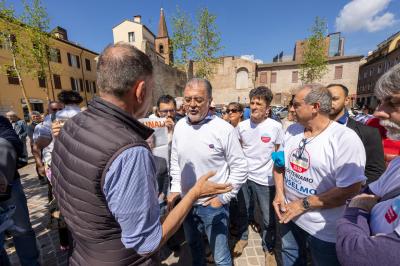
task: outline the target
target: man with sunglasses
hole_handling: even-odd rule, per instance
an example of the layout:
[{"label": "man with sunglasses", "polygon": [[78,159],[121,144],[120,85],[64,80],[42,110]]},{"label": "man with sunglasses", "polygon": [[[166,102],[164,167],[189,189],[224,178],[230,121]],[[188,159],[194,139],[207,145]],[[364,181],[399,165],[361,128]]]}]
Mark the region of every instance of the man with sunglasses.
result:
[{"label": "man with sunglasses", "polygon": [[203,233],[207,236],[214,259],[216,265],[233,265],[228,244],[229,209],[228,204],[238,191],[247,178],[247,164],[242,151],[237,133],[233,126],[217,116],[210,113],[209,109],[212,99],[212,87],[208,80],[197,78],[193,78],[186,84],[184,92],[184,102],[186,106],[187,116],[176,124],[173,137],[171,159],[171,192],[168,197],[168,204],[171,208],[179,195],[185,195],[193,186],[201,175],[211,170],[217,171],[215,175],[209,179],[219,184],[232,183],[233,191],[216,196],[201,199],[195,202],[184,222],[185,235],[191,250],[193,265],[206,265],[205,251],[203,243]]},{"label": "man with sunglasses", "polygon": [[341,217],[346,200],[357,194],[366,178],[364,174],[365,166],[365,152],[362,142],[354,131],[329,119],[332,97],[328,89],[318,84],[308,84],[301,87],[294,99],[293,103],[298,123],[291,126],[287,129],[282,147],[284,154],[284,170],[275,168],[274,172],[276,195],[273,203],[280,225],[280,232],[282,239],[282,257],[284,265],[307,265],[307,247],[312,258],[313,265],[339,265],[335,249],[336,235],[336,220]]},{"label": "man with sunglasses", "polygon": [[[276,265],[274,257],[275,235],[275,222],[272,204],[275,194],[275,189],[272,172],[273,168],[273,162],[270,155],[277,150],[283,141],[283,133],[282,126],[279,122],[267,117],[273,97],[271,90],[267,87],[261,86],[250,91],[249,97],[251,114],[249,119],[239,123],[238,128],[239,135],[244,154],[247,160],[249,168],[249,173],[246,185],[242,187],[247,210],[249,210],[250,202],[249,189],[257,201],[260,208],[263,222],[262,231],[262,244],[267,265]],[[235,246],[234,253],[242,253],[244,248],[247,244],[248,231],[247,226],[242,234],[241,238]]]}]

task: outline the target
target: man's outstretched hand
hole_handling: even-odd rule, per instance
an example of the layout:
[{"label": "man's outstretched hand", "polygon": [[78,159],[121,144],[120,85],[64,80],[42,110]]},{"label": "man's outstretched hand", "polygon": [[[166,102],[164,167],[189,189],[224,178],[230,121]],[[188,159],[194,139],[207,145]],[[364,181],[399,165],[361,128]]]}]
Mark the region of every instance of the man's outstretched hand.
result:
[{"label": "man's outstretched hand", "polygon": [[220,194],[226,193],[232,190],[233,188],[231,184],[220,184],[209,181],[208,180],[208,179],[216,174],[216,172],[215,171],[211,171],[201,177],[200,178],[196,183],[194,187],[191,189],[197,199],[204,197]]}]

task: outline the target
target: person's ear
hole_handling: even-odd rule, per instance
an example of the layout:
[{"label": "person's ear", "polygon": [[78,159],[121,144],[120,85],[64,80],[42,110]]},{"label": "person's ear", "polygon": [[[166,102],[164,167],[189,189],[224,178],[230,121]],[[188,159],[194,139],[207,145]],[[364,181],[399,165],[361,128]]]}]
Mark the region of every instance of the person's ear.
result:
[{"label": "person's ear", "polygon": [[313,109],[313,113],[318,113],[320,109],[320,104],[321,103],[317,102],[313,104],[312,103]]},{"label": "person's ear", "polygon": [[346,96],[345,99],[345,107],[347,107],[349,105],[350,101],[350,97],[348,96]]},{"label": "person's ear", "polygon": [[144,102],[146,94],[146,84],[144,80],[137,82],[134,86],[137,88],[134,88],[135,96],[138,103],[140,104]]}]

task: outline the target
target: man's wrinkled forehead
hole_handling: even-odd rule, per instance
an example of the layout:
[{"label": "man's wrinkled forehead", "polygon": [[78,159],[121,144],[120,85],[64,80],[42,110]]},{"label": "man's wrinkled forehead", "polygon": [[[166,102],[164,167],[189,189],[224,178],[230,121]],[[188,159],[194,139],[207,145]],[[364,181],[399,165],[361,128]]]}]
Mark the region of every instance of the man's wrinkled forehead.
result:
[{"label": "man's wrinkled forehead", "polygon": [[295,102],[300,102],[304,101],[305,98],[311,90],[310,88],[306,87],[307,88],[303,88],[298,91],[295,96],[294,99]]},{"label": "man's wrinkled forehead", "polygon": [[388,95],[383,98],[379,98],[377,99],[384,102],[393,101],[400,102],[400,93],[393,93],[389,95]]}]

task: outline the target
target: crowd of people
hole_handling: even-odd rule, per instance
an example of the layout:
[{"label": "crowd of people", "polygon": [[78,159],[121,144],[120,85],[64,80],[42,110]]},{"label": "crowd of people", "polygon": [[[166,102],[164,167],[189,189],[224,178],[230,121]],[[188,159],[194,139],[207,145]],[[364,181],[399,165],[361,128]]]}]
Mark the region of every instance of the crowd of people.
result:
[{"label": "crowd of people", "polygon": [[[271,107],[273,95],[269,88],[262,86],[250,90],[248,107],[234,101],[223,107],[221,114],[217,115],[210,81],[195,77],[188,81],[180,98],[162,94],[150,115],[154,77],[152,63],[145,54],[128,44],[118,43],[107,47],[100,55],[97,66],[97,82],[101,96],[93,99],[83,111],[79,106],[83,99],[75,91],[61,91],[57,102],[50,102],[46,117],[31,113],[32,122],[28,125],[13,112],[7,113],[7,119],[0,116],[0,246],[7,231],[11,234],[22,265],[39,265],[39,255],[18,170],[27,164],[26,140],[28,136],[40,183],[48,186],[49,211],[58,224],[61,249],[69,252],[69,265],[160,265],[164,248],[179,250],[185,242],[189,247],[193,265],[204,265],[208,262],[218,265],[233,265],[233,258],[241,256],[248,243],[249,229],[260,234],[266,265],[394,265],[400,258],[395,250],[400,247],[400,160],[397,153],[386,154],[384,140],[400,141],[400,64],[389,70],[377,81],[375,91],[379,104],[373,114],[362,120],[348,112],[349,90],[342,84],[304,84],[299,88],[288,106],[288,116],[282,120],[274,116]],[[163,119],[168,132],[169,155],[166,159],[152,154],[155,144],[154,131],[138,121],[146,116]],[[0,257],[1,265],[9,265],[6,252],[3,248]],[[183,229],[184,237],[180,239],[178,235]]]}]

